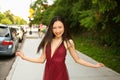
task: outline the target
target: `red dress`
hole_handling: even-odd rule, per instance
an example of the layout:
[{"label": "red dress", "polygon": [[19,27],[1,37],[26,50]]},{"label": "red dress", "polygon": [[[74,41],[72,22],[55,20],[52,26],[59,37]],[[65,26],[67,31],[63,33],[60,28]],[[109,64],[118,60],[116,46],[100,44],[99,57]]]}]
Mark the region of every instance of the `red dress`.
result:
[{"label": "red dress", "polygon": [[54,53],[52,57],[51,56],[51,44],[47,44],[46,49],[46,62],[44,75],[43,80],[69,80],[67,69],[65,64],[66,50],[65,46],[64,45],[63,40],[62,42],[57,48]]}]

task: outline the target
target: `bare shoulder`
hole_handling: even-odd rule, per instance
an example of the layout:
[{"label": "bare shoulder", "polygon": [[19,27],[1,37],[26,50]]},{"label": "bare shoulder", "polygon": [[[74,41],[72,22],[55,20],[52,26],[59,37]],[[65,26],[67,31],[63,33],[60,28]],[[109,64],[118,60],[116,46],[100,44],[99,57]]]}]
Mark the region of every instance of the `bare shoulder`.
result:
[{"label": "bare shoulder", "polygon": [[64,45],[67,50],[69,47],[73,47],[74,45],[74,43],[72,39],[71,39],[67,41],[64,41]]},{"label": "bare shoulder", "polygon": [[74,41],[71,39],[69,40],[70,44],[74,45]]}]

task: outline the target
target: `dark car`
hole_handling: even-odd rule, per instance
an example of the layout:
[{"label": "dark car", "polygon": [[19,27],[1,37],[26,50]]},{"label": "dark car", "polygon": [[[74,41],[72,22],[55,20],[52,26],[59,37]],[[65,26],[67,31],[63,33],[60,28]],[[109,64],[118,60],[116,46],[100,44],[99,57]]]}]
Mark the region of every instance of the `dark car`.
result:
[{"label": "dark car", "polygon": [[1,55],[4,56],[14,56],[16,51],[18,47],[18,42],[19,44],[18,39],[16,36],[16,30],[12,28],[10,28],[10,27],[6,25],[0,24],[0,57]]}]

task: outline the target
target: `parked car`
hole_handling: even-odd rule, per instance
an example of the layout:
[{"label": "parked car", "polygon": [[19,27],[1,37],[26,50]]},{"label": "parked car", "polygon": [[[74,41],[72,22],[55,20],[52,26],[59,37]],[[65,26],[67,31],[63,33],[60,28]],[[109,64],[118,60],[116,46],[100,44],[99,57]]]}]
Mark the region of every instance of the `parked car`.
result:
[{"label": "parked car", "polygon": [[19,42],[23,42],[22,41],[24,37],[24,31],[22,27],[15,25],[10,25],[11,28],[15,28],[17,31],[17,37],[19,38]]},{"label": "parked car", "polygon": [[14,56],[16,52],[18,47],[18,42],[19,44],[18,39],[16,36],[17,34],[16,35],[16,30],[12,28],[10,28],[10,27],[6,25],[0,24],[0,55],[7,56]]}]

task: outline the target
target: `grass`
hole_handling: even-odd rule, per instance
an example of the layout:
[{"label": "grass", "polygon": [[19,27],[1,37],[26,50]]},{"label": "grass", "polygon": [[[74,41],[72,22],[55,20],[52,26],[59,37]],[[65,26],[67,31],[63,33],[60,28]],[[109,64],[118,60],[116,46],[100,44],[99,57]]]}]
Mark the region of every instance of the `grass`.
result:
[{"label": "grass", "polygon": [[[83,53],[91,57],[97,61],[100,62],[104,63],[105,65],[106,66],[114,70],[119,73],[120,73],[120,54],[116,54],[116,50],[115,49],[111,49],[107,47],[103,46],[100,45],[96,43],[96,42],[92,37],[78,36],[73,36],[74,41],[76,46],[75,46],[77,50],[78,50]],[[117,53],[119,53],[118,51]]]}]

